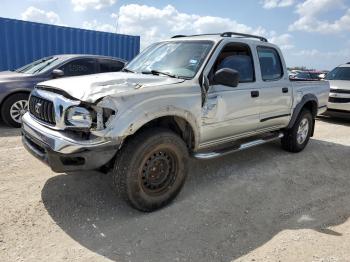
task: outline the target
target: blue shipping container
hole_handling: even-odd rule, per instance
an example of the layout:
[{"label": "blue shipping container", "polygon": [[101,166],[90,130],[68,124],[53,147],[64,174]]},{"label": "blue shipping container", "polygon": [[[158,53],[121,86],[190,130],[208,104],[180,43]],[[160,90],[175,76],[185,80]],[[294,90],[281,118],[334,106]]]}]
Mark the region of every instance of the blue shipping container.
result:
[{"label": "blue shipping container", "polygon": [[52,55],[61,54],[91,54],[118,57],[129,61],[139,53],[140,49],[140,37],[103,32],[74,28],[44,24],[4,18],[0,18],[0,71],[9,70],[13,70],[40,58]]}]

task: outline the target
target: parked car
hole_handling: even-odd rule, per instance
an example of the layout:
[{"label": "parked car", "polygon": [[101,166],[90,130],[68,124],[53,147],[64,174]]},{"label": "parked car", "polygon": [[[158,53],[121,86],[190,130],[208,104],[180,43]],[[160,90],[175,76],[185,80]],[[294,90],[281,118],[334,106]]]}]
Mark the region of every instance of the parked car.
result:
[{"label": "parked car", "polygon": [[275,140],[281,139],[282,147],[289,152],[299,152],[303,150],[314,132],[315,117],[327,109],[329,86],[328,81],[290,81],[282,54],[278,46],[268,43],[264,37],[234,33],[224,33],[215,35],[177,36],[169,40],[154,44],[145,50],[124,68],[124,72],[53,80],[41,83],[32,91],[29,103],[29,112],[23,116],[23,143],[27,150],[50,166],[56,172],[97,169],[111,170],[116,191],[134,207],[143,211],[151,211],[163,207],[175,198],[184,184],[188,170],[189,156],[203,160],[210,159]]},{"label": "parked car", "polygon": [[321,80],[325,80],[326,77],[329,72],[330,71],[322,71],[322,72],[319,76],[319,77]]},{"label": "parked car", "polygon": [[322,79],[325,77],[322,78],[322,74],[324,74],[324,72],[318,71],[301,71],[290,77],[293,79],[307,81],[305,80],[312,81],[318,81]]},{"label": "parked car", "polygon": [[291,78],[292,77],[296,75],[300,72],[302,71],[300,70],[288,70],[288,74]]},{"label": "parked car", "polygon": [[39,60],[24,66],[14,71],[10,71],[0,72],[0,107],[2,120],[8,125],[14,127],[20,127],[21,123],[21,118],[28,108],[27,101],[30,93],[37,83],[51,79],[57,78],[108,72],[114,72],[119,71],[125,66],[125,61],[117,58],[101,56],[87,55],[56,55],[48,57]]},{"label": "parked car", "polygon": [[350,109],[350,63],[342,65],[337,67],[327,74],[326,79],[330,84],[330,93],[329,97],[328,110],[325,114],[331,115],[335,115],[339,116],[343,115],[349,117]]}]

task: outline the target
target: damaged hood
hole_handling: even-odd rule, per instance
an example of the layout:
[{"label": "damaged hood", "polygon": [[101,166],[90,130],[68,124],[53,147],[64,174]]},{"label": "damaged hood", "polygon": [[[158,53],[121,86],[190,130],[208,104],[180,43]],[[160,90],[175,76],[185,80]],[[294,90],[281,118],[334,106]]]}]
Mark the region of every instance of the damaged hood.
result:
[{"label": "damaged hood", "polygon": [[63,78],[54,80],[46,81],[39,84],[39,86],[48,87],[48,88],[60,90],[79,100],[92,103],[103,97],[117,95],[124,92],[145,89],[143,88],[169,85],[179,83],[185,81],[181,79],[167,77],[132,73],[117,72],[119,73],[107,73],[83,76]]}]

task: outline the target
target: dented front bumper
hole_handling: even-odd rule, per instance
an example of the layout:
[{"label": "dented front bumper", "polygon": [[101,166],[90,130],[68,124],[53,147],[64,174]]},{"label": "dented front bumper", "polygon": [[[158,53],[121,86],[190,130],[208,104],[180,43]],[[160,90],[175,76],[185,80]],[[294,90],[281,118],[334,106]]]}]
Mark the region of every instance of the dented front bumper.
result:
[{"label": "dented front bumper", "polygon": [[53,171],[58,172],[85,170],[92,170],[101,167],[109,162],[114,156],[120,147],[122,142],[120,139],[109,139],[98,137],[89,140],[85,140],[71,134],[69,137],[67,132],[53,130],[42,125],[32,118],[30,114],[26,113],[23,117],[22,122],[22,141],[26,149],[33,155],[50,166]]}]

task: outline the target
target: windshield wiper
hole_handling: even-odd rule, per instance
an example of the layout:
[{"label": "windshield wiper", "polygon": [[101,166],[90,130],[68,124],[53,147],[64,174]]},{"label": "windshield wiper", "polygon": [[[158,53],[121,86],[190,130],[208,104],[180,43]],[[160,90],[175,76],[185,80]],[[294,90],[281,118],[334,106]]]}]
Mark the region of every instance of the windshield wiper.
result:
[{"label": "windshield wiper", "polygon": [[16,72],[20,72],[22,73],[29,70],[34,67],[38,65],[51,59],[52,59],[52,57],[50,58],[49,56],[48,58],[44,58],[30,64],[26,65],[25,66],[20,68],[16,70]]},{"label": "windshield wiper", "polygon": [[155,70],[150,70],[152,71],[143,71],[142,74],[147,74],[160,75],[164,75],[168,76],[172,78],[178,78],[178,76],[176,75],[165,72],[163,72]]},{"label": "windshield wiper", "polygon": [[45,64],[45,65],[38,69],[33,72],[33,74],[41,72],[41,71],[51,64],[57,60],[58,60],[57,56],[56,58],[49,62]]},{"label": "windshield wiper", "polygon": [[135,72],[129,69],[125,68],[123,68],[122,71],[123,72],[135,73]]}]

